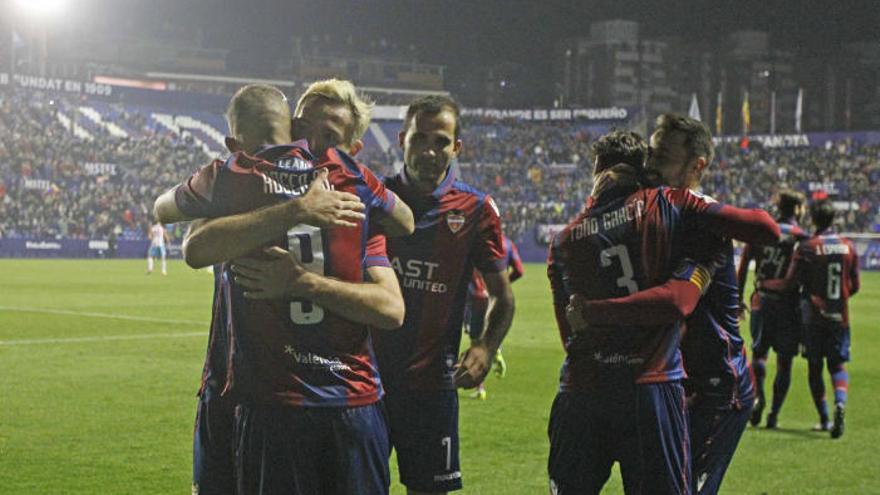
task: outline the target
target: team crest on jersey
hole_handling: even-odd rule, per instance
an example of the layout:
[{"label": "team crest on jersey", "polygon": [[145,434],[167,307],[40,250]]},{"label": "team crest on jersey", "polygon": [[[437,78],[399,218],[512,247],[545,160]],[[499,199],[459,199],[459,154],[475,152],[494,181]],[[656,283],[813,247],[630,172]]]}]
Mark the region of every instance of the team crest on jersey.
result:
[{"label": "team crest on jersey", "polygon": [[464,225],[466,219],[463,213],[457,210],[449,212],[446,216],[446,221],[448,226],[452,233],[458,233]]}]

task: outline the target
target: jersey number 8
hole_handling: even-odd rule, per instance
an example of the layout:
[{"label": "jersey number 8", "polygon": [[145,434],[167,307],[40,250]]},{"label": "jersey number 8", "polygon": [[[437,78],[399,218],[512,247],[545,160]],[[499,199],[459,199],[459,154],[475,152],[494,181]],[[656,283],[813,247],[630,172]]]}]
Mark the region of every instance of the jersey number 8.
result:
[{"label": "jersey number 8", "polygon": [[[322,233],[320,228],[307,225],[299,225],[288,231],[288,241],[289,251],[294,254],[307,271],[324,276],[325,270]],[[312,325],[320,323],[324,318],[324,309],[308,300],[298,300],[290,303],[290,318],[293,323],[300,325]]]}]

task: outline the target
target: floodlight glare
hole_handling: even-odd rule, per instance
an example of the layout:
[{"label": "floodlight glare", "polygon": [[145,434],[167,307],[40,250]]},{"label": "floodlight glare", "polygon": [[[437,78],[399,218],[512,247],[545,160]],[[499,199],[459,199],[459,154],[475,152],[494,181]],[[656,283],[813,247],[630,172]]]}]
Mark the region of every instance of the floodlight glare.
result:
[{"label": "floodlight glare", "polygon": [[67,5],[68,1],[66,0],[16,0],[16,4],[20,10],[30,15],[45,17],[54,16],[61,14]]}]

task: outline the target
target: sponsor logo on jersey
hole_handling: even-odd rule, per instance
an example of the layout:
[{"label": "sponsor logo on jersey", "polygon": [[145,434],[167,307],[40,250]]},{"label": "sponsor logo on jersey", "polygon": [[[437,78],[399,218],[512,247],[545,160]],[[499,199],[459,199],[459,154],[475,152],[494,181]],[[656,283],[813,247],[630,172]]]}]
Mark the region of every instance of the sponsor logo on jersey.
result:
[{"label": "sponsor logo on jersey", "polygon": [[351,367],[343,363],[339,357],[332,357],[328,358],[309,352],[304,353],[300,352],[290,345],[284,345],[284,353],[290,355],[298,365],[307,365],[320,368],[325,368],[331,371],[350,371]]},{"label": "sponsor logo on jersey", "polygon": [[453,234],[458,233],[464,225],[466,219],[464,215],[459,211],[455,210],[450,212],[446,215],[446,221],[449,228]]},{"label": "sponsor logo on jersey", "polygon": [[444,283],[436,281],[437,272],[440,264],[435,262],[431,262],[413,259],[403,261],[398,257],[394,257],[390,260],[393,269],[397,272],[402,288],[409,289],[413,289],[435,293],[446,293],[449,287]]},{"label": "sponsor logo on jersey", "polygon": [[618,353],[604,354],[598,351],[593,354],[594,360],[602,364],[609,365],[624,365],[629,366],[636,365],[640,365],[644,363],[644,358],[636,356],[630,356]]}]

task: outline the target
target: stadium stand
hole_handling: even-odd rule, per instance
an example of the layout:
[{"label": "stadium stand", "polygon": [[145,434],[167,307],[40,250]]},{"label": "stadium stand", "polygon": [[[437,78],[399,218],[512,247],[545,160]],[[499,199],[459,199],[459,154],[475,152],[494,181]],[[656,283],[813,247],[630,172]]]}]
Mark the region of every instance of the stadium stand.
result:
[{"label": "stadium stand", "polygon": [[[171,110],[150,105],[113,102],[82,96],[62,96],[44,92],[7,88],[0,90],[0,237],[44,239],[71,238],[106,238],[113,231],[121,239],[143,239],[149,224],[149,210],[156,195],[223,152],[224,121],[221,106],[210,112],[201,107]],[[576,121],[534,122],[467,117],[464,121],[464,147],[458,163],[464,180],[493,195],[502,212],[506,233],[517,242],[533,233],[535,225],[563,223],[580,209],[592,185],[590,143],[601,130]],[[730,143],[718,146],[718,157],[704,180],[705,192],[719,200],[741,206],[768,207],[776,189],[791,186],[815,197],[822,194],[851,207],[842,217],[843,229],[852,232],[877,232],[880,200],[880,146],[838,141],[812,147],[776,148]],[[399,168],[402,158],[396,143],[400,121],[378,121],[371,126],[365,138],[366,146],[359,159],[376,172],[387,176]],[[183,228],[171,232],[179,239]]]}]

